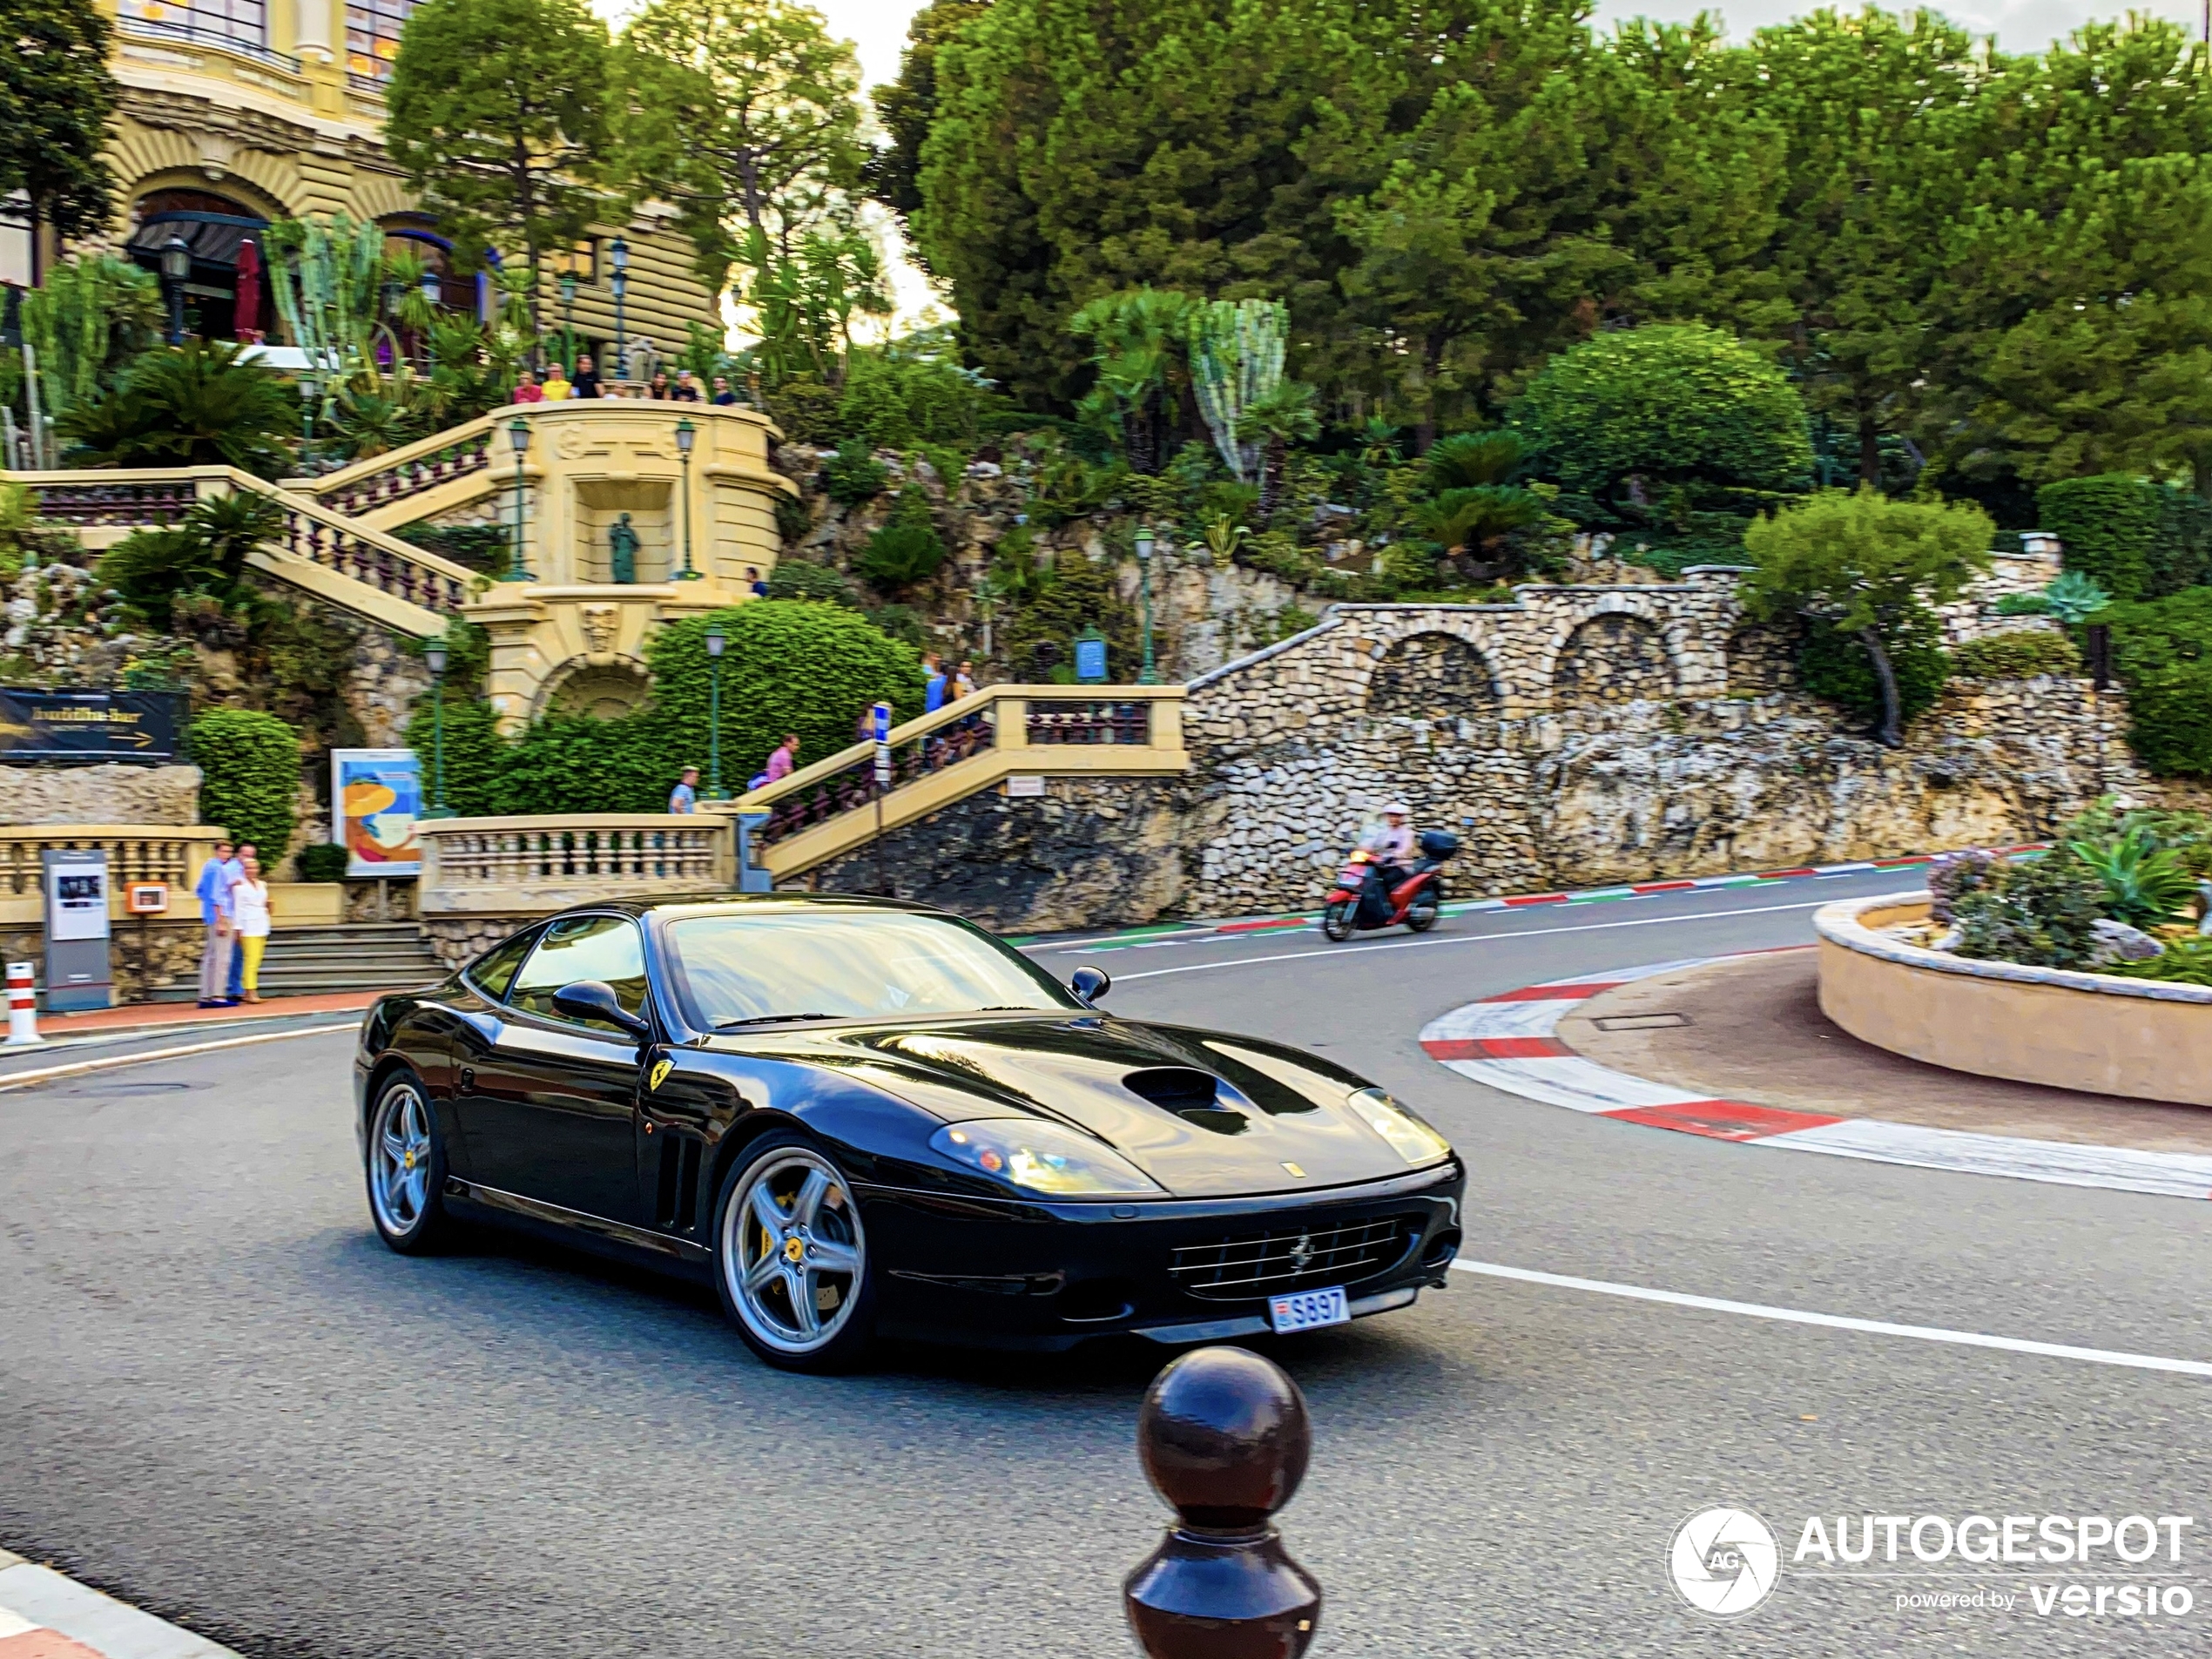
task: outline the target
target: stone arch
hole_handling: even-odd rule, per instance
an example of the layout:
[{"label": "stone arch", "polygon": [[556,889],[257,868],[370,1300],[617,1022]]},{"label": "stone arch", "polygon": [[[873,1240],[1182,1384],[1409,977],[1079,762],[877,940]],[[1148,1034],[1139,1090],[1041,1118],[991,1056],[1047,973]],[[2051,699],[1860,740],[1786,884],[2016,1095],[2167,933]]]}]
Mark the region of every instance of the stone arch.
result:
[{"label": "stone arch", "polygon": [[607,662],[594,662],[587,658],[574,658],[556,669],[540,687],[531,715],[534,719],[551,715],[583,715],[603,719],[617,718],[638,711],[651,699],[651,684],[644,663],[624,655]]},{"label": "stone arch", "polygon": [[1675,697],[1677,688],[1673,651],[1659,624],[1647,617],[1624,610],[1608,610],[1587,618],[1569,633],[1554,659],[1551,679],[1554,705],[1559,708],[1616,704],[1642,699],[1662,699]]},{"label": "stone arch", "polygon": [[1372,669],[1366,697],[1365,711],[1371,716],[1437,720],[1488,717],[1496,713],[1497,689],[1487,659],[1474,644],[1458,635],[1439,630],[1413,632],[1391,644]]}]

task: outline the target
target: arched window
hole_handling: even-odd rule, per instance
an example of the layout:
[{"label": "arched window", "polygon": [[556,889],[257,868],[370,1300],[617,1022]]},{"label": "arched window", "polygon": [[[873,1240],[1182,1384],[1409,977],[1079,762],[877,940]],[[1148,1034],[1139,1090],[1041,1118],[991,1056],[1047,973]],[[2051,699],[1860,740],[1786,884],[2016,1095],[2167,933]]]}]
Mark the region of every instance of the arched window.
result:
[{"label": "arched window", "polygon": [[1560,708],[1671,698],[1676,692],[1674,676],[1660,630],[1645,618],[1626,614],[1606,614],[1593,617],[1575,629],[1559,655],[1553,675],[1554,705]]},{"label": "arched window", "polygon": [[[134,207],[134,226],[125,244],[125,253],[137,263],[158,274],[164,249],[172,241],[182,241],[189,251],[192,268],[180,293],[185,334],[208,339],[237,339],[240,327],[264,333],[273,325],[273,302],[267,286],[266,262],[259,246],[268,221],[246,203],[200,188],[179,188],[150,191]],[[244,246],[250,241],[257,246],[251,262],[257,272],[243,320],[239,305],[239,271]]]},{"label": "arched window", "polygon": [[1456,636],[1440,631],[1413,634],[1393,645],[1378,664],[1370,682],[1366,705],[1370,715],[1440,720],[1465,717],[1485,718],[1494,712],[1495,690],[1487,664],[1478,649]]}]

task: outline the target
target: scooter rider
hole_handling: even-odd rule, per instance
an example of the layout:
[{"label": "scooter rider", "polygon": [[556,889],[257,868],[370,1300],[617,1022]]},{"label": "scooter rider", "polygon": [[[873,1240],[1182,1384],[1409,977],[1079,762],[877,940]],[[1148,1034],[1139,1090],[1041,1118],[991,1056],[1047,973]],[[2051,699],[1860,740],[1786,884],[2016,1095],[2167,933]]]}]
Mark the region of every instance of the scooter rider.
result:
[{"label": "scooter rider", "polygon": [[1369,831],[1360,842],[1360,847],[1373,856],[1385,889],[1393,888],[1406,879],[1415,846],[1415,837],[1410,826],[1410,807],[1403,800],[1392,802],[1384,808],[1384,825]]}]

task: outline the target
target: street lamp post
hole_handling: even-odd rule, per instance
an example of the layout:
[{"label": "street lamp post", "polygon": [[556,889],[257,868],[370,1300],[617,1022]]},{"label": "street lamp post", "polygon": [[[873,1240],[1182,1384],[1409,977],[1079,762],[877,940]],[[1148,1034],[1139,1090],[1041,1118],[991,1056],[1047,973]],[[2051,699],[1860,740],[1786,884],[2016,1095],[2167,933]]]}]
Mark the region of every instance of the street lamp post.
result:
[{"label": "street lamp post", "polygon": [[616,379],[626,381],[629,378],[624,307],[629,250],[625,240],[617,235],[610,246],[610,280],[615,307],[616,350]]},{"label": "street lamp post", "polygon": [[185,287],[191,274],[192,259],[190,248],[180,236],[172,236],[162,249],[159,258],[161,277],[168,292],[169,316],[168,343],[173,346],[181,345],[184,335],[184,306]]},{"label": "street lamp post", "polygon": [[564,372],[567,376],[573,378],[576,359],[573,309],[577,287],[577,276],[572,269],[562,273],[559,284],[563,305],[563,344]]},{"label": "street lamp post", "polygon": [[447,647],[442,643],[425,646],[424,657],[433,676],[434,718],[434,776],[432,805],[423,815],[426,819],[441,819],[456,816],[445,801],[442,758],[442,683],[448,662]]},{"label": "street lamp post", "polygon": [[1135,546],[1141,573],[1142,641],[1142,668],[1138,683],[1149,685],[1157,683],[1154,647],[1151,587],[1152,562],[1155,546],[1153,534],[1149,526],[1137,530]]},{"label": "street lamp post", "polygon": [[700,579],[700,573],[693,567],[691,490],[688,470],[698,429],[688,418],[679,419],[674,428],[674,437],[682,466],[684,567],[676,579],[687,581]]},{"label": "street lamp post", "polygon": [[523,466],[531,435],[528,421],[518,415],[509,426],[510,441],[515,458],[515,530],[510,566],[505,580],[525,581],[534,578],[525,565],[523,551],[525,489]]},{"label": "street lamp post", "polygon": [[729,792],[722,786],[719,755],[719,691],[720,664],[726,642],[725,635],[719,626],[712,626],[703,636],[710,662],[710,765],[707,799],[716,801],[730,799]]}]

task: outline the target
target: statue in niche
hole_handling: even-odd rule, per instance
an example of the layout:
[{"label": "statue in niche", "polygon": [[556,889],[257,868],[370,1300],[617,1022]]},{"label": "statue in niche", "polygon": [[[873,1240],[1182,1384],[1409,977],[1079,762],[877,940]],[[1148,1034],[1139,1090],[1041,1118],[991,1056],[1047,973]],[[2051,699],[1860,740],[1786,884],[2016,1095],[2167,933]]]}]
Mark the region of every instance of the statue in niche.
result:
[{"label": "statue in niche", "polygon": [[618,584],[633,584],[636,581],[637,556],[641,539],[631,525],[630,514],[624,512],[610,529],[609,539],[612,582]]}]

